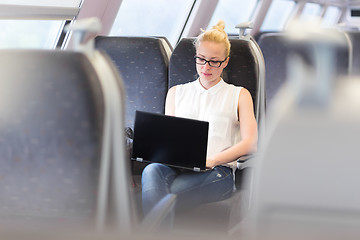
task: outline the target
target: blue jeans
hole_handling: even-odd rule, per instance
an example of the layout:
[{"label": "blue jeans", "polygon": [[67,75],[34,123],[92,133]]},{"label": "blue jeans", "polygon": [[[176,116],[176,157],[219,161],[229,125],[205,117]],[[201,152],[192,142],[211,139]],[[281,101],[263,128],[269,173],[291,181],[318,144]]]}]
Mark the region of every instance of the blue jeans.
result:
[{"label": "blue jeans", "polygon": [[147,214],[167,193],[172,193],[177,195],[176,205],[175,209],[178,210],[188,209],[205,203],[223,200],[231,196],[234,188],[234,183],[232,169],[224,166],[218,166],[213,169],[206,172],[195,172],[177,169],[158,163],[152,163],[145,168],[142,174],[142,201],[144,214]]}]

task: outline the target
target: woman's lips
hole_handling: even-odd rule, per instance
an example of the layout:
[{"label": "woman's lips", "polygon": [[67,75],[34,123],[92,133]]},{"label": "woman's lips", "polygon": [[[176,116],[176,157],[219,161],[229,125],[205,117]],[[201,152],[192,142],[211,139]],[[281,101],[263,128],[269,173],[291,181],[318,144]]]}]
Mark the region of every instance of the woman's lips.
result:
[{"label": "woman's lips", "polygon": [[206,77],[211,76],[211,73],[207,73],[203,72],[203,75]]}]

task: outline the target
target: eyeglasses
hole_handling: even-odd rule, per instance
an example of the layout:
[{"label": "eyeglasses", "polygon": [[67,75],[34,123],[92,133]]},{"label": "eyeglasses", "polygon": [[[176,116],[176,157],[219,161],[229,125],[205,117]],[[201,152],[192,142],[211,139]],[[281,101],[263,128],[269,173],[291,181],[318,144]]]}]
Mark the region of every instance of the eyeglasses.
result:
[{"label": "eyeglasses", "polygon": [[207,60],[203,58],[196,56],[194,56],[194,57],[196,64],[203,65],[207,64],[206,63],[210,64],[208,65],[215,68],[219,68],[222,64],[223,63],[228,59],[226,58],[222,61]]}]

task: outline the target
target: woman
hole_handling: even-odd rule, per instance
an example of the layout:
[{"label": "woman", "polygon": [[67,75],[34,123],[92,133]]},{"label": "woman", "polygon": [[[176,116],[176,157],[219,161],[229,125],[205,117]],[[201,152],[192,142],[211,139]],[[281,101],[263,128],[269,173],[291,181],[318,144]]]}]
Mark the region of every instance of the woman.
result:
[{"label": "woman", "polygon": [[230,44],[226,33],[224,22],[220,20],[213,28],[200,34],[196,39],[194,43],[196,50],[195,60],[197,72],[199,76],[197,80],[189,83],[175,86],[168,91],[165,108],[165,114],[174,116],[190,118],[209,122],[209,130],[208,149],[206,166],[210,171],[199,173],[178,170],[158,163],[148,165],[144,170],[142,176],[142,189],[143,209],[145,214],[163,197],[170,192],[177,195],[176,209],[182,209],[195,206],[204,203],[222,200],[231,196],[234,186],[233,174],[236,168],[236,160],[241,156],[253,152],[257,145],[257,126],[253,110],[253,103],[249,91],[244,88],[225,83],[221,77],[222,72],[229,62]]}]

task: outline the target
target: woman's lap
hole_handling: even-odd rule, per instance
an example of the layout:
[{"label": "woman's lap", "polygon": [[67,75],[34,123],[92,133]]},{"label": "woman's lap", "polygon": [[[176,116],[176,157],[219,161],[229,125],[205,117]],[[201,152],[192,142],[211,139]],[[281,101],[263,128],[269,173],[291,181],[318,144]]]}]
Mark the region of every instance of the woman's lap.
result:
[{"label": "woman's lap", "polygon": [[177,195],[177,209],[190,208],[201,204],[225,199],[231,196],[234,185],[232,171],[230,168],[222,166],[218,166],[211,170],[199,173],[188,171],[182,171],[160,164],[150,164],[145,169],[143,175],[143,205],[145,213],[158,201],[168,193],[173,193]]}]

